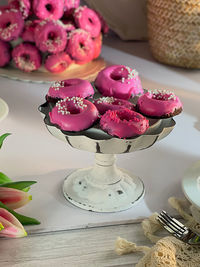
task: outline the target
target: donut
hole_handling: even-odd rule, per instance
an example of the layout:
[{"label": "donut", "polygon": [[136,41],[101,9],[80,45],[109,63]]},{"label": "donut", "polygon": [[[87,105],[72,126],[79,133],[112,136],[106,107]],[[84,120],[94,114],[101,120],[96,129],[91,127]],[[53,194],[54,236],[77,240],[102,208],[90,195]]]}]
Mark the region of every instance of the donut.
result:
[{"label": "donut", "polygon": [[139,77],[137,71],[126,66],[122,65],[113,65],[105,68],[101,71],[98,74],[95,80],[95,85],[99,92],[104,96],[112,96],[117,98],[128,99],[132,96],[134,96],[138,94],[143,93],[143,91]]},{"label": "donut", "polygon": [[18,11],[13,9],[9,9],[11,10],[6,10],[2,12],[0,12],[0,39],[4,41],[10,41],[18,38],[22,31],[24,26],[24,21],[22,17],[21,12]]},{"label": "donut", "polygon": [[37,25],[34,32],[35,36],[35,42],[40,51],[44,52],[55,53],[61,52],[65,49],[67,42],[67,37],[66,32],[63,26],[63,24],[58,21],[43,20]]},{"label": "donut", "polygon": [[73,10],[79,7],[80,3],[80,0],[64,0],[64,5],[65,15],[69,15],[72,14]]},{"label": "donut", "polygon": [[68,98],[70,97],[68,97],[64,99],[59,101],[58,101],[49,114],[50,119],[51,123],[58,125],[59,128],[64,131],[79,131],[84,130],[92,126],[94,123],[98,118],[98,111],[93,103],[92,103],[85,99],[77,97]]},{"label": "donut", "polygon": [[94,10],[97,15],[98,16],[101,23],[101,30],[103,34],[107,34],[109,30],[108,24],[106,22],[101,14],[96,10]]},{"label": "donut", "polygon": [[69,55],[65,52],[60,52],[60,53],[48,55],[45,60],[44,65],[45,68],[49,71],[53,73],[59,73],[64,71],[71,65],[72,61],[72,60]]},{"label": "donut", "polygon": [[93,37],[94,48],[94,52],[93,59],[94,59],[98,58],[101,52],[102,42],[102,35],[101,33],[98,37],[94,38]]},{"label": "donut", "polygon": [[24,29],[22,33],[21,37],[23,40],[24,41],[29,42],[33,42],[33,43],[35,42],[34,33],[36,27],[39,22],[38,20],[32,20],[34,21],[28,20],[24,22],[26,23],[25,24]]},{"label": "donut", "polygon": [[139,112],[145,115],[150,117],[161,118],[166,118],[174,116],[180,114],[182,110],[182,104],[179,98],[173,92],[166,90],[161,90],[157,90],[147,91],[146,93],[139,97],[137,103],[136,107]]},{"label": "donut", "polygon": [[29,16],[31,7],[30,0],[9,0],[8,2],[11,9],[15,9],[20,11],[22,14],[23,19],[25,19]]},{"label": "donut", "polygon": [[66,49],[67,53],[74,59],[77,64],[83,64],[88,62],[92,60],[93,59],[94,51],[94,46],[93,41],[89,33],[84,30],[80,29],[75,29],[77,30],[72,31],[69,35],[68,43]]},{"label": "donut", "polygon": [[79,6],[74,12],[74,19],[77,26],[79,28],[83,29],[91,34],[92,37],[96,37],[100,34],[101,28],[101,23],[99,18],[97,14],[91,9],[86,6]]},{"label": "donut", "polygon": [[49,89],[48,93],[47,94],[47,101],[49,98],[58,99],[63,99],[67,97],[77,97],[86,98],[94,95],[94,90],[92,86],[89,81],[76,78],[72,79],[69,79],[60,81],[56,81]]},{"label": "donut", "polygon": [[5,6],[0,6],[0,11],[3,12],[7,10],[10,10],[10,6],[8,5],[3,5]]},{"label": "donut", "polygon": [[33,45],[29,43],[21,43],[14,48],[12,52],[12,57],[15,63],[17,68],[26,72],[30,72],[38,69],[41,65],[41,56],[38,49]]},{"label": "donut", "polygon": [[11,47],[9,43],[5,42],[0,40],[0,52],[1,50],[0,57],[0,67],[3,67],[9,63],[11,59]]},{"label": "donut", "polygon": [[46,19],[53,20],[57,20],[61,18],[63,14],[64,10],[64,1],[46,0],[33,0],[33,1],[32,5],[34,14],[39,18],[43,20]]},{"label": "donut", "polygon": [[108,110],[118,110],[123,108],[127,108],[131,110],[135,110],[135,105],[130,102],[126,100],[114,98],[115,97],[101,97],[99,98],[94,100],[94,104],[97,108],[100,114],[102,115]]},{"label": "donut", "polygon": [[116,136],[120,138],[125,138],[132,137],[143,134],[148,129],[149,125],[149,121],[142,115],[136,112],[129,109],[123,108],[125,109],[115,110],[109,110],[101,117],[100,122],[100,126],[104,131],[113,136]]}]

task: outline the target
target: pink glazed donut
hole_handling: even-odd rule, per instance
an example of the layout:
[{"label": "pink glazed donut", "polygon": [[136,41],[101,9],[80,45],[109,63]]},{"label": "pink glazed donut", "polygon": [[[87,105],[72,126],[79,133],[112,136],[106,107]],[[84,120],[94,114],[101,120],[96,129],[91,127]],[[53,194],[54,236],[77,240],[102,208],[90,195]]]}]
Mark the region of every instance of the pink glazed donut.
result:
[{"label": "pink glazed donut", "polygon": [[44,52],[55,53],[61,52],[65,49],[67,42],[67,37],[66,32],[63,26],[63,24],[58,21],[56,21],[42,20],[36,27],[34,32],[35,34],[35,38],[36,46],[38,47],[40,51]]},{"label": "pink glazed donut", "polygon": [[179,114],[182,110],[182,104],[179,98],[172,92],[165,90],[152,90],[154,91],[149,91],[139,97],[138,101],[136,106],[138,111],[143,114],[150,117],[161,118],[166,118],[174,116]]},{"label": "pink glazed donut", "polygon": [[92,86],[89,81],[76,78],[72,79],[69,79],[60,81],[56,81],[49,89],[48,93],[47,94],[47,100],[50,99],[63,99],[67,97],[77,97],[86,98],[93,95],[94,94],[94,90]]},{"label": "pink glazed donut", "polygon": [[5,42],[0,40],[0,52],[1,50],[0,55],[0,67],[3,67],[9,63],[11,59],[11,47],[9,43]]},{"label": "pink glazed donut", "polygon": [[91,9],[86,6],[81,6],[75,10],[74,13],[74,19],[77,26],[79,28],[83,29],[91,34],[92,37],[96,37],[100,34],[101,28],[101,23],[99,18],[97,14]]},{"label": "pink glazed donut", "polygon": [[132,96],[134,96],[138,94],[143,93],[143,91],[139,77],[137,71],[126,66],[122,65],[113,65],[105,68],[101,71],[99,72],[95,81],[95,85],[100,93],[104,96],[112,96],[117,98],[128,99]]},{"label": "pink glazed donut", "polygon": [[21,12],[17,12],[19,11],[12,9],[10,10],[6,10],[2,12],[0,12],[0,39],[4,41],[10,41],[18,38],[22,31],[24,26],[24,21],[22,17]]},{"label": "pink glazed donut", "polygon": [[33,4],[32,5],[34,14],[39,18],[43,20],[45,19],[54,20],[60,19],[62,17],[64,10],[64,1],[48,0],[33,0]]},{"label": "pink glazed donut", "polygon": [[25,19],[29,16],[31,7],[30,0],[9,0],[9,2],[8,2],[11,9],[15,9],[20,11],[22,14],[23,19]]},{"label": "pink glazed donut", "polygon": [[68,98],[70,97],[68,97],[63,100],[58,101],[55,106],[49,114],[50,119],[51,123],[55,124],[59,126],[61,130],[66,131],[79,131],[84,130],[88,128],[94,124],[94,123],[98,118],[98,111],[93,103],[92,103],[85,99],[77,97]]},{"label": "pink glazed donut", "polygon": [[23,71],[28,72],[30,72],[38,69],[41,65],[41,56],[38,49],[33,45],[28,43],[21,43],[14,48],[12,52],[12,57],[16,65],[16,67]]},{"label": "pink glazed donut", "polygon": [[60,52],[60,53],[48,55],[45,60],[45,61],[44,65],[47,70],[53,73],[59,73],[64,71],[71,65],[72,61],[68,54],[64,52]]},{"label": "pink glazed donut", "polygon": [[94,38],[93,37],[94,48],[94,52],[93,59],[94,59],[98,58],[101,52],[102,42],[102,35],[101,33],[98,37]]},{"label": "pink glazed donut", "polygon": [[118,136],[116,137],[123,138],[134,137],[134,136],[143,134],[149,127],[149,122],[145,117],[138,113],[134,111],[124,108],[125,109],[115,110],[113,111],[109,110],[102,116],[100,120],[100,124],[101,128],[109,134],[113,136]]},{"label": "pink glazed donut", "polygon": [[135,110],[135,105],[130,102],[126,100],[114,98],[115,97],[102,97],[98,99],[97,99],[93,102],[94,104],[97,108],[100,114],[102,115],[108,110],[118,110],[123,108],[127,108],[131,110]]},{"label": "pink glazed donut", "polygon": [[76,29],[70,33],[66,50],[69,55],[74,59],[77,64],[83,64],[88,62],[92,60],[93,59],[94,51],[94,46],[93,41],[89,33],[84,30],[80,29]]}]

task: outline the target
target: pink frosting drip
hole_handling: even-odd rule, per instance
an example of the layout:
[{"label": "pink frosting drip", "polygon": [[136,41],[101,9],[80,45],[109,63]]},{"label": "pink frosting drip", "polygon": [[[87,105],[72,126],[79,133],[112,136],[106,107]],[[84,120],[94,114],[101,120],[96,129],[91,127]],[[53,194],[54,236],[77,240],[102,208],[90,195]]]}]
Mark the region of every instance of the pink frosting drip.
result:
[{"label": "pink frosting drip", "polygon": [[101,128],[109,134],[113,136],[118,136],[116,137],[123,138],[134,137],[134,136],[143,134],[148,128],[149,126],[149,122],[145,117],[138,113],[134,111],[132,111],[128,109],[120,109],[122,110],[117,110],[113,111],[109,110],[101,117],[100,124]]},{"label": "pink frosting drip", "polygon": [[135,106],[133,104],[126,100],[114,98],[115,97],[102,97],[100,98],[95,100],[94,103],[98,110],[101,115],[105,113],[108,110],[118,110],[123,108],[127,108],[131,110],[135,110]]},{"label": "pink frosting drip", "polygon": [[93,103],[92,103],[85,99],[77,97],[74,97],[70,98],[66,98],[63,100],[57,102],[55,106],[49,114],[50,120],[52,123],[58,125],[62,130],[67,131],[79,131],[84,130],[90,127],[98,118],[98,111]]},{"label": "pink frosting drip", "polygon": [[137,102],[137,106],[140,112],[148,116],[156,117],[160,117],[169,115],[172,116],[176,109],[182,109],[182,104],[179,98],[172,92],[165,90],[155,90],[153,91],[149,91],[143,95],[139,97],[138,101]]},{"label": "pink frosting drip", "polygon": [[67,97],[71,97],[75,96],[76,97],[80,97],[85,98],[93,95],[94,94],[94,90],[92,86],[89,81],[76,78],[77,79],[69,79],[55,82],[49,89],[47,96],[54,98],[59,98],[63,99]]},{"label": "pink frosting drip", "polygon": [[137,71],[126,66],[122,65],[113,65],[104,69],[100,72],[99,73],[95,81],[95,85],[101,94],[105,96],[112,96],[117,98],[128,99],[132,96],[139,95],[137,94],[143,93],[141,82],[138,75]]}]

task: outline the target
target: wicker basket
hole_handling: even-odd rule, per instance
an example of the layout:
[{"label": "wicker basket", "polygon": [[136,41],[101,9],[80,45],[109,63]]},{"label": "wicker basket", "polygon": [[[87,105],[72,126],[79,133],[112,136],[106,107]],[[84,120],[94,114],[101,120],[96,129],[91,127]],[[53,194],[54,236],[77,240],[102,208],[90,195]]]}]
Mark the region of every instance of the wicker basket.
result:
[{"label": "wicker basket", "polygon": [[167,64],[189,68],[200,68],[200,0],[148,0],[147,4],[148,16],[147,14],[148,27],[148,31],[149,41],[152,53],[155,58],[159,61]]}]

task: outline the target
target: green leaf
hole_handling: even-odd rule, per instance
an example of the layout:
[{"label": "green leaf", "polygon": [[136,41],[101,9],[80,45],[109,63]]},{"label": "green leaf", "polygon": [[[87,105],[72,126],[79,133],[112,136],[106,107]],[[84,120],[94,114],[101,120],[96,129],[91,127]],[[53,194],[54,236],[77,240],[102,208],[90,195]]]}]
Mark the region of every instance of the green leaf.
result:
[{"label": "green leaf", "polygon": [[1,148],[4,140],[7,136],[11,135],[11,133],[6,133],[0,136],[0,148]]},{"label": "green leaf", "polygon": [[8,183],[12,182],[12,180],[4,174],[5,173],[0,172],[0,184]]},{"label": "green leaf", "polygon": [[3,208],[7,210],[15,216],[22,224],[23,225],[37,225],[41,223],[37,220],[33,218],[22,215],[10,209],[0,201],[0,208]]},{"label": "green leaf", "polygon": [[37,183],[36,181],[18,181],[16,182],[12,182],[1,184],[0,183],[0,187],[5,187],[12,188],[25,191],[26,193],[29,190],[31,185]]}]

